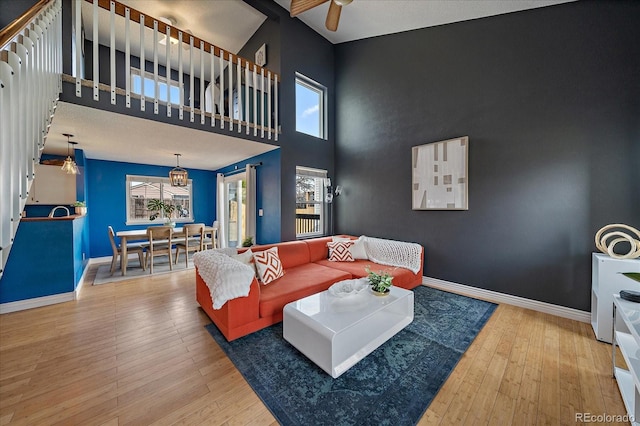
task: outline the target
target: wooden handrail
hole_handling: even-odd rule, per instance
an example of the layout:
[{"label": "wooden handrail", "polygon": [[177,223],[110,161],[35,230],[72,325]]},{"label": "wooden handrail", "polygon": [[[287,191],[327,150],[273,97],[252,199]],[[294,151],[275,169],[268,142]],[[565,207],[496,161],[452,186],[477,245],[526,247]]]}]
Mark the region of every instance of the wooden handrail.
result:
[{"label": "wooden handrail", "polygon": [[34,17],[50,3],[54,2],[56,0],[39,0],[36,4],[31,7],[28,11],[1,30],[0,31],[0,48],[2,48],[31,22]]},{"label": "wooden handrail", "polygon": [[[115,6],[115,14],[120,16],[125,17],[125,8],[129,8],[131,21],[139,23],[141,14],[144,15],[144,25],[150,29],[154,29],[153,22],[155,19],[158,23],[158,35],[166,35],[166,28],[170,27],[170,36],[178,40],[178,31],[182,31],[183,35],[183,43],[189,44],[189,37],[193,36],[194,40],[194,48],[200,48],[200,41],[204,42],[204,48],[206,52],[210,52],[212,47],[214,48],[214,56],[220,57],[225,51],[219,47],[185,31],[172,26],[168,25],[159,19],[152,17],[133,8],[114,0]],[[237,65],[238,61],[243,69],[249,64],[249,69],[253,70],[254,64],[259,75],[261,73],[262,67],[248,60],[234,55],[232,62]],[[100,8],[110,11],[110,0],[97,0]],[[265,76],[269,71],[274,76],[280,76],[276,73],[265,68]],[[84,0],[87,2],[93,4],[94,0]],[[227,55],[232,53],[227,51]]]}]

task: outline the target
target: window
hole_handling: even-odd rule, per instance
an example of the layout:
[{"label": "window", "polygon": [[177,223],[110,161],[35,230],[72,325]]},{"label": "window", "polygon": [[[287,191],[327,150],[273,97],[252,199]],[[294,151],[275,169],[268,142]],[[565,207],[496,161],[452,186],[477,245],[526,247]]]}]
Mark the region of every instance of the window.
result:
[{"label": "window", "polygon": [[[142,78],[140,69],[131,68],[131,82],[132,92],[138,94],[142,94],[142,88],[144,85],[144,96],[154,98],[155,92],[155,82],[153,73],[144,72],[144,79]],[[170,103],[179,105],[181,102],[181,89],[178,82],[170,80]],[[158,82],[159,94],[158,99],[163,102],[167,102],[167,81],[166,77],[158,76]]]},{"label": "window", "polygon": [[193,222],[192,195],[192,180],[188,180],[188,185],[184,187],[172,187],[168,178],[127,175],[126,181],[127,185],[126,195],[127,199],[127,224],[154,224],[158,223],[163,224],[166,218],[163,211],[152,211],[147,208],[148,202],[154,199],[161,200],[175,208],[170,218],[177,222]]},{"label": "window", "polygon": [[324,235],[325,213],[324,197],[325,189],[324,183],[328,173],[324,170],[313,169],[304,167],[296,167],[296,237],[301,238]]},{"label": "window", "polygon": [[296,131],[320,138],[326,139],[326,105],[325,101],[326,97],[326,88],[312,80],[296,72]]}]

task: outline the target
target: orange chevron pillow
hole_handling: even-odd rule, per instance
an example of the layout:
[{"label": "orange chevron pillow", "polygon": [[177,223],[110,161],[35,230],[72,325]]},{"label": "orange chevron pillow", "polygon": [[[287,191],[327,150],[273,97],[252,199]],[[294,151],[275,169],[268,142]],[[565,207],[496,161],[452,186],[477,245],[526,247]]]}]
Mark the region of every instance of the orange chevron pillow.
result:
[{"label": "orange chevron pillow", "polygon": [[353,245],[353,241],[336,241],[327,243],[329,250],[329,261],[346,262],[353,262],[354,258],[350,250],[351,245]]},{"label": "orange chevron pillow", "polygon": [[279,259],[277,246],[260,252],[255,252],[253,255],[260,279],[263,285],[268,284],[283,276],[284,272],[281,260]]}]

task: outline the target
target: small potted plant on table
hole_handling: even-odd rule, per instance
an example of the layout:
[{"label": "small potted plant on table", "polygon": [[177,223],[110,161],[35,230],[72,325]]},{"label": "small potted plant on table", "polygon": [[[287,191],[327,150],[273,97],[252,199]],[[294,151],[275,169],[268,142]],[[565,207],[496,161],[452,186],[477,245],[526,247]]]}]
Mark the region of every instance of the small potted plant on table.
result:
[{"label": "small potted plant on table", "polygon": [[390,288],[393,284],[392,283],[393,277],[387,272],[379,271],[379,273],[374,272],[370,270],[369,265],[364,269],[368,274],[368,279],[370,283],[373,293],[378,296],[387,296],[390,292]]}]

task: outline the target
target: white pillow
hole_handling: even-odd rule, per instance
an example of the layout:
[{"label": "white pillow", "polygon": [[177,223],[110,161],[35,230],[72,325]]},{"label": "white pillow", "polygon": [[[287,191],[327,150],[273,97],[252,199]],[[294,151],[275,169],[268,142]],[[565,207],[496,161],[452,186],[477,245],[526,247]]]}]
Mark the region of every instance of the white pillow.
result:
[{"label": "white pillow", "polygon": [[368,260],[368,256],[366,252],[364,241],[364,236],[360,236],[357,240],[353,240],[349,238],[345,237],[333,236],[332,239],[333,242],[353,242],[349,249],[351,253],[354,260],[360,259],[364,260]]},{"label": "white pillow", "polygon": [[229,254],[229,258],[230,257],[240,262],[249,266],[253,269],[256,276],[259,280],[259,275],[253,257],[253,253],[251,249],[247,249],[244,253],[238,253],[234,248],[235,254]]}]

